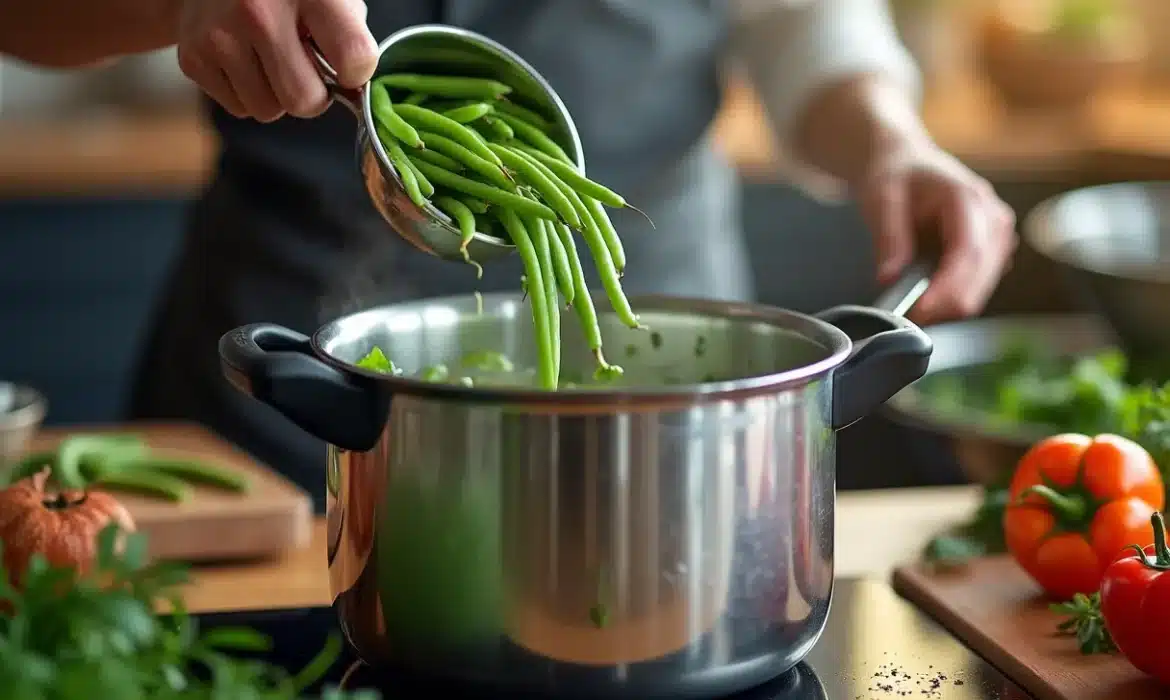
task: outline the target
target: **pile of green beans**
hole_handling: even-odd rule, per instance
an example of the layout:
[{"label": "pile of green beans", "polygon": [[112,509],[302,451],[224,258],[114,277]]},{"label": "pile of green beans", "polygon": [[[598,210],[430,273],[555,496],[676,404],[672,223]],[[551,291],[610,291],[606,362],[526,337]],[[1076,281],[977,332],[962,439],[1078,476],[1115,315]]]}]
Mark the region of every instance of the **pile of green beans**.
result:
[{"label": "pile of green beans", "polygon": [[6,486],[48,470],[50,479],[61,489],[80,490],[95,487],[116,491],[132,492],[174,502],[184,501],[189,494],[188,484],[196,483],[229,492],[244,493],[249,489],[249,481],[243,475],[196,460],[155,454],[140,436],[126,434],[81,434],[67,437],[54,449],[29,454],[8,467],[7,472],[0,481]]},{"label": "pile of green beans", "polygon": [[413,74],[388,74],[372,81],[370,98],[377,134],[410,199],[420,208],[430,205],[449,218],[461,235],[464,258],[473,265],[466,248],[475,232],[509,238],[521,256],[525,274],[522,284],[532,310],[538,353],[538,378],[543,389],[558,389],[560,373],[561,302],[573,309],[597,362],[599,379],[617,376],[623,371],[605,359],[597,313],[585,279],[573,233],[580,234],[594,260],[606,295],[620,321],[631,328],[643,328],[620,285],[627,257],[605,207],[633,209],[621,195],[584,176],[552,136],[553,122],[510,99],[512,87],[490,79]]}]

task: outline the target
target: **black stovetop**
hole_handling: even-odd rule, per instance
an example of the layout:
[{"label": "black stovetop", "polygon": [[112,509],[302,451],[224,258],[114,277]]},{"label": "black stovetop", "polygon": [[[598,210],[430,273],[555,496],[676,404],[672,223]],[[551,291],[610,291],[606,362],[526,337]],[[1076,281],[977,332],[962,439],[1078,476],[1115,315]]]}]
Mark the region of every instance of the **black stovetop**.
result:
[{"label": "black stovetop", "polygon": [[[764,686],[735,696],[739,700],[1024,700],[1030,696],[879,581],[838,581],[826,631],[806,661],[788,674]],[[338,629],[331,607],[297,610],[233,613],[199,616],[202,627],[249,625],[271,636],[275,643],[268,660],[292,668],[301,668],[322,646],[327,636]],[[386,700],[430,700],[440,694],[475,698],[475,692],[400,677],[381,679],[370,669],[359,665],[347,679],[346,688],[381,686]],[[325,682],[336,685],[354,663],[350,656],[336,663]]]}]

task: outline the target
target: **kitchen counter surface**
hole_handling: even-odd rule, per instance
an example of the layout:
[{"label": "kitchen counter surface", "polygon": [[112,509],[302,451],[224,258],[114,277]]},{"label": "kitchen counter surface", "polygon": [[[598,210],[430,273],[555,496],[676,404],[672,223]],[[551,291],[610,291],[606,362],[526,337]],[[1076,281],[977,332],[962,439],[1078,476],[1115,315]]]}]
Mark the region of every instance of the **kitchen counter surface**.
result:
[{"label": "kitchen counter surface", "polygon": [[[914,559],[931,535],[965,517],[977,504],[979,492],[975,487],[938,487],[882,491],[848,492],[839,495],[837,503],[836,567],[838,576],[886,578],[897,564]],[[198,567],[185,593],[186,604],[194,612],[207,612],[296,608],[330,604],[330,596],[326,566],[326,540],[324,519],[315,522],[311,546],[291,552],[276,560],[256,563]]]},{"label": "kitchen counter surface", "polygon": [[[1051,114],[1008,114],[978,80],[956,78],[927,96],[923,113],[938,141],[976,169],[999,180],[1045,177],[1158,177],[1170,172],[1170,140],[1165,138],[1164,125],[1170,122],[1170,88],[1121,88],[1103,97],[1086,112]],[[190,193],[202,185],[216,154],[216,139],[194,107],[151,112],[105,112],[59,119],[0,120],[0,196],[66,195],[140,192],[148,194]],[[767,128],[750,88],[733,80],[728,89],[725,105],[714,127],[717,142],[748,178],[773,179],[778,160]]]}]

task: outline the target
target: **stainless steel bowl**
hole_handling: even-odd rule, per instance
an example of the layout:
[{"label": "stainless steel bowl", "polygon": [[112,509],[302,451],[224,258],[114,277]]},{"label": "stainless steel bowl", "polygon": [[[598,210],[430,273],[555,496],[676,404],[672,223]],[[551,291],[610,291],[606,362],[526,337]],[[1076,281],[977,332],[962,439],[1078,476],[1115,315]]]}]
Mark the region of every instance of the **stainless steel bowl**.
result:
[{"label": "stainless steel bowl", "polygon": [[1027,217],[1024,227],[1025,239],[1030,246],[1069,272],[1087,291],[1129,352],[1143,358],[1156,357],[1170,351],[1170,323],[1166,323],[1170,300],[1170,182],[1144,182],[1106,185],[1071,191],[1043,202]]},{"label": "stainless steel bowl", "polygon": [[7,464],[22,455],[40,427],[47,412],[47,399],[38,391],[28,386],[7,382],[0,382],[0,476],[2,476]]},{"label": "stainless steel bowl", "polygon": [[[1116,344],[1116,340],[1102,320],[1092,316],[1061,315],[1002,317],[950,323],[926,328],[934,346],[926,378],[950,371],[960,371],[973,374],[1002,358],[1020,342],[1044,349],[1054,357],[1073,357],[1089,355]],[[1051,433],[1051,428],[1035,425],[1003,426],[974,407],[964,411],[940,410],[938,402],[922,391],[924,382],[919,382],[898,393],[883,408],[884,413],[900,423],[932,434],[948,441],[965,475],[975,483],[990,484],[1000,483],[1032,444]]]},{"label": "stainless steel bowl", "polygon": [[[536,691],[559,697],[655,698],[723,696],[757,685],[789,669],[808,653],[823,629],[832,588],[836,431],[869,412],[925,372],[931,343],[917,327],[892,313],[865,307],[840,307],[812,316],[762,306],[667,298],[632,300],[651,332],[626,329],[611,312],[599,318],[610,353],[624,365],[631,384],[549,392],[524,387],[434,384],[365,371],[354,363],[376,344],[409,374],[435,362],[456,366],[466,351],[503,350],[522,368],[535,359],[530,312],[517,294],[485,296],[482,314],[471,296],[402,304],[362,312],[323,326],[311,338],[268,323],[242,327],[225,335],[219,344],[223,371],[233,384],[331,444],[327,452],[328,515],[338,535],[329,548],[330,572],[337,609],[348,637],[366,662],[485,684],[502,691]],[[589,375],[594,360],[569,316],[565,317],[563,371]]]},{"label": "stainless steel bowl", "polygon": [[[418,25],[401,30],[388,37],[379,46],[379,62],[374,77],[396,72],[414,72],[496,79],[512,87],[513,93],[509,97],[549,119],[553,125],[552,137],[585,173],[585,163],[580,139],[569,112],[555,91],[539,73],[519,56],[499,43],[472,31],[445,25]],[[421,251],[452,261],[464,262],[460,232],[451,219],[432,205],[420,209],[407,196],[401,178],[391,163],[375,131],[368,86],[348,91],[336,85],[336,73],[320,54],[311,48],[323,77],[335,100],[349,109],[358,120],[357,149],[360,170],[373,204],[393,230]],[[468,245],[467,255],[480,264],[513,253],[514,246],[497,237],[477,232]]]}]

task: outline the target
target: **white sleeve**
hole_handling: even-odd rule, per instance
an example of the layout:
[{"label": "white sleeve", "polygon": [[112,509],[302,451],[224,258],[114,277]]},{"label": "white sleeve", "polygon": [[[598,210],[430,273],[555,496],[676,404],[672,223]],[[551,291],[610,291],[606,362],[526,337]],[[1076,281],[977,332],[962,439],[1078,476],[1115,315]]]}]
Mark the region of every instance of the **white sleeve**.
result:
[{"label": "white sleeve", "polygon": [[732,0],[731,48],[739,66],[745,69],[765,109],[777,140],[787,177],[807,192],[821,198],[838,198],[842,192],[841,184],[829,175],[798,161],[787,147],[797,119],[808,101],[818,89],[845,77],[862,74],[883,74],[906,89],[916,102],[920,96],[920,78],[917,67],[898,37],[885,0]]}]

